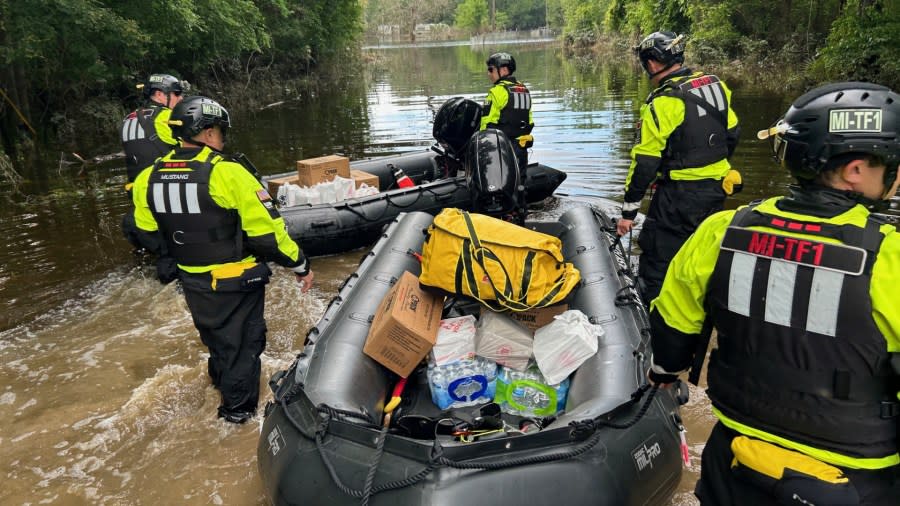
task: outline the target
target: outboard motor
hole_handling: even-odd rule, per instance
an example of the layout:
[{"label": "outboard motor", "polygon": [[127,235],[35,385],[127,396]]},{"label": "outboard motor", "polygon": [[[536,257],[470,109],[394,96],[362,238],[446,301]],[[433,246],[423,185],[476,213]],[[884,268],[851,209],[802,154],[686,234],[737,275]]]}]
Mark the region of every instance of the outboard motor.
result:
[{"label": "outboard motor", "polygon": [[524,182],[521,177],[513,144],[502,131],[495,129],[486,129],[473,135],[466,146],[464,156],[464,162],[467,185],[471,192],[472,208],[475,212],[489,215],[519,224],[524,223],[526,212],[526,203],[524,191]]},{"label": "outboard motor", "polygon": [[481,105],[472,100],[461,97],[453,97],[444,102],[435,115],[433,127],[433,136],[449,155],[458,159],[472,135],[479,130],[482,113]]}]

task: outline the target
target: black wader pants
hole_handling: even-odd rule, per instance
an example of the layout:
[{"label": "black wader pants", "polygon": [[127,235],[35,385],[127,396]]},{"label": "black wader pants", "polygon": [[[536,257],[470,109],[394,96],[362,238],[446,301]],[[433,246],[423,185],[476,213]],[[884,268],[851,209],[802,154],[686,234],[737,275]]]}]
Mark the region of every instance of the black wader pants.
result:
[{"label": "black wader pants", "polygon": [[637,242],[642,250],[638,269],[643,300],[647,306],[660,292],[669,263],[684,243],[706,217],[723,209],[725,194],[720,180],[707,179],[696,181],[682,181],[668,180],[660,181],[650,204],[649,210]]},{"label": "black wader pants", "polygon": [[519,172],[521,177],[520,181],[523,186],[525,184],[525,180],[526,168],[528,164],[528,155],[527,148],[523,148],[518,145],[518,141],[512,139],[513,143],[515,144],[514,148],[519,166]]},{"label": "black wader pants", "polygon": [[[722,423],[716,423],[703,451],[701,465],[701,476],[695,488],[695,494],[699,499],[702,506],[755,506],[778,505],[776,498],[765,490],[739,477],[732,472],[731,465],[733,458],[731,447],[731,441],[740,434],[727,428]],[[858,493],[860,500],[859,505],[870,506],[896,506],[900,500],[900,466],[895,466],[878,470],[868,470],[840,468]]]},{"label": "black wader pants", "polygon": [[261,363],[260,356],[266,347],[266,325],[264,317],[265,286],[268,282],[271,272],[265,263],[246,271],[241,277],[217,281],[217,290],[212,290],[210,274],[181,274],[185,298],[201,340],[209,349],[208,371],[214,386],[221,392],[222,404],[219,408],[219,416],[250,414],[254,413],[258,403]]}]

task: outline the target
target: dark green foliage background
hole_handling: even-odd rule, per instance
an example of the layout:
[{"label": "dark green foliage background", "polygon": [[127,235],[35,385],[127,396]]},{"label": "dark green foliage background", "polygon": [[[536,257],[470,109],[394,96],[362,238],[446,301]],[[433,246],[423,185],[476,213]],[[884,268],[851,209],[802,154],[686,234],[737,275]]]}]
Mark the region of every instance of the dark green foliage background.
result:
[{"label": "dark green foliage background", "polygon": [[110,128],[110,118],[135,105],[138,96],[134,86],[152,72],[168,72],[193,82],[197,90],[232,103],[298,97],[304,84],[325,79],[343,79],[352,74],[362,34],[372,35],[379,24],[396,23],[411,34],[417,23],[440,22],[453,26],[461,37],[494,29],[530,29],[549,25],[572,47],[605,51],[631,58],[630,47],[645,33],[665,28],[688,35],[688,61],[716,71],[743,73],[746,80],[776,89],[805,88],[822,82],[847,79],[868,80],[900,89],[900,0],[703,0],[259,0],[0,0],[0,91],[0,133],[7,153],[33,138],[24,134],[29,124],[39,132],[38,141],[60,141]]}]

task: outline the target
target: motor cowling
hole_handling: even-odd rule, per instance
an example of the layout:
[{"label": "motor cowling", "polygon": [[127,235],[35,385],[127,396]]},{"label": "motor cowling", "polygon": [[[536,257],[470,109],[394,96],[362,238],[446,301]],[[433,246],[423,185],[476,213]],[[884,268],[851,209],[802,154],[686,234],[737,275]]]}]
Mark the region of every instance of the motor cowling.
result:
[{"label": "motor cowling", "polygon": [[464,160],[466,181],[471,193],[472,209],[476,212],[516,222],[524,222],[526,207],[524,191],[524,182],[521,177],[513,144],[502,131],[495,129],[487,129],[473,134],[465,147]]},{"label": "motor cowling", "polygon": [[458,158],[468,141],[480,126],[482,111],[481,105],[472,100],[461,97],[453,97],[444,102],[435,115],[433,127],[433,136],[448,153]]}]

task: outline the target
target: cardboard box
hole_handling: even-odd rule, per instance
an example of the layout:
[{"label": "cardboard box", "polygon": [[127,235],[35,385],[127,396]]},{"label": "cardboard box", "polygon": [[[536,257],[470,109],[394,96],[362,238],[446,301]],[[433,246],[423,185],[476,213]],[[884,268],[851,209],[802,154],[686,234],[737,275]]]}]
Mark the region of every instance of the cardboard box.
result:
[{"label": "cardboard box", "polygon": [[292,175],[276,178],[272,178],[267,180],[267,188],[270,195],[273,199],[277,197],[279,187],[287,183],[298,185],[298,181],[299,179],[297,175]]},{"label": "cardboard box", "polygon": [[351,176],[355,183],[355,187],[358,188],[363,184],[366,184],[371,187],[379,188],[379,177],[370,173],[364,171],[352,169],[350,172]]},{"label": "cardboard box", "polygon": [[349,158],[341,156],[331,155],[322,157],[297,161],[297,166],[299,181],[299,185],[310,187],[322,182],[328,182],[334,179],[335,175],[350,179]]},{"label": "cardboard box", "polygon": [[434,345],[439,328],[443,302],[443,297],[422,290],[416,276],[406,271],[388,292],[377,310],[363,349],[364,353],[400,376],[407,377],[430,351]]},{"label": "cardboard box", "polygon": [[553,321],[553,317],[562,313],[568,309],[568,304],[558,304],[556,305],[528,310],[519,312],[513,311],[506,313],[509,317],[532,330],[532,332],[544,326]]}]

